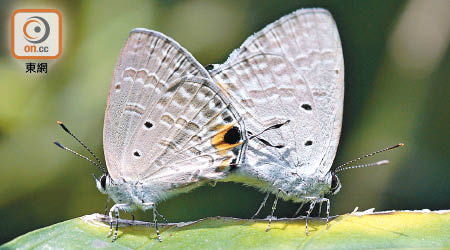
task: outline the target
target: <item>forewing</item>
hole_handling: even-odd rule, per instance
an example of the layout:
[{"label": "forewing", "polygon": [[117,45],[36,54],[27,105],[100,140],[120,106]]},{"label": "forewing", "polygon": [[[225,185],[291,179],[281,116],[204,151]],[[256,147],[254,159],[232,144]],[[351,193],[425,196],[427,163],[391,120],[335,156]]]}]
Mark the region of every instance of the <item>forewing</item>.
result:
[{"label": "forewing", "polygon": [[[303,9],[283,17],[247,39],[240,48],[234,51],[225,63],[210,72],[212,77],[232,99],[239,103],[236,107],[245,121],[248,130],[257,132],[271,125],[282,122],[288,118],[291,122],[277,131],[268,131],[261,136],[275,143],[282,142],[287,146],[282,150],[269,149],[271,153],[279,151],[278,158],[289,161],[289,167],[299,167],[310,174],[319,171],[322,175],[329,170],[336,153],[341,128],[344,92],[344,75],[343,58],[340,40],[336,25],[330,13],[323,9]],[[260,152],[254,157],[260,159],[264,158],[264,148],[260,148]],[[270,157],[265,160],[270,162]]]},{"label": "forewing", "polygon": [[[182,169],[189,171],[195,169],[208,170],[204,172],[194,171],[198,176],[212,172],[226,160],[229,152],[223,152],[212,144],[212,138],[220,134],[228,124],[240,126],[237,114],[226,100],[212,84],[208,73],[186,50],[173,40],[158,32],[141,29],[136,29],[131,32],[120,55],[114,74],[110,89],[104,125],[104,150],[109,173],[113,179],[120,177],[130,180],[150,178],[154,174],[167,173],[174,169],[181,160],[189,159],[191,169]],[[180,170],[179,181],[184,182],[183,177],[190,175]]]}]

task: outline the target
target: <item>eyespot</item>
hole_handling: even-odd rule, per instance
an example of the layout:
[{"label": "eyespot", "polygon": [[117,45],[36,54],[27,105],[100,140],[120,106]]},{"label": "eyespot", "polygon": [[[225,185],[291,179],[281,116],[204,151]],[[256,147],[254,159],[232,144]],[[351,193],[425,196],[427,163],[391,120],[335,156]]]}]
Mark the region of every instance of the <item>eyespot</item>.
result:
[{"label": "eyespot", "polygon": [[135,151],[134,151],[133,155],[138,158],[141,157],[141,153],[137,150]]},{"label": "eyespot", "polygon": [[238,143],[241,139],[241,135],[240,131],[238,127],[234,126],[225,133],[224,138],[224,142],[228,144],[234,144]]},{"label": "eyespot", "polygon": [[307,141],[306,141],[304,145],[307,146],[309,146],[313,144],[313,142],[309,140]]}]

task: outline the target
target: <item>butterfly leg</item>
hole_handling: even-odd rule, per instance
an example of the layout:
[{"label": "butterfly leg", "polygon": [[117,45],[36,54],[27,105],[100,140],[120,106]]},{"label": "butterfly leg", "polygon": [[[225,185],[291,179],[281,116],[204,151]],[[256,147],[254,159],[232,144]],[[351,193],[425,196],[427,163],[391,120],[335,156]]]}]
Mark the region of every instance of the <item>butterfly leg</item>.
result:
[{"label": "butterfly leg", "polygon": [[112,230],[113,226],[113,221],[112,212],[114,211],[115,205],[110,209],[109,213],[110,225],[110,229],[108,234],[107,237],[110,237],[112,234],[113,228]]},{"label": "butterfly leg", "polygon": [[112,207],[110,211],[109,209],[109,232],[107,236],[105,237],[107,237],[111,236],[112,232],[112,222],[113,224],[112,213],[113,210]]},{"label": "butterfly leg", "polygon": [[277,204],[279,196],[278,198],[278,195],[281,189],[280,188],[276,196],[275,200],[273,204],[271,213],[267,227],[265,231],[267,232],[269,230],[273,216],[274,212],[276,209]]},{"label": "butterfly leg", "polygon": [[330,208],[330,203],[329,199],[325,198],[323,198],[323,201],[326,201],[327,205],[327,212],[326,210],[327,215],[326,220],[326,225],[328,229],[329,218]]},{"label": "butterfly leg", "polygon": [[308,220],[313,209],[316,203],[316,200],[312,200],[310,206],[310,207],[307,213],[306,220],[306,235],[308,235]]},{"label": "butterfly leg", "polygon": [[267,193],[263,201],[260,206],[256,212],[251,218],[252,219],[253,219],[258,215],[261,210],[265,205],[270,194],[271,193]]},{"label": "butterfly leg", "polygon": [[295,217],[299,214],[305,203],[301,203],[301,205],[300,206],[294,214],[293,217]]},{"label": "butterfly leg", "polygon": [[153,203],[143,203],[142,205],[144,209],[144,210],[151,209],[152,209],[153,213],[153,218],[155,229],[157,236],[159,242],[163,242],[162,241],[159,230],[157,217],[158,215],[163,218],[163,219],[167,221],[156,209],[156,205]]},{"label": "butterfly leg", "polygon": [[162,218],[165,222],[165,223],[169,223],[167,219],[155,209],[154,209],[157,215]]},{"label": "butterfly leg", "polygon": [[108,212],[108,207],[110,199],[110,198],[108,195],[105,207],[104,215],[107,216]]},{"label": "butterfly leg", "polygon": [[115,230],[114,235],[112,239],[113,243],[116,240],[118,232],[119,220],[119,210],[117,206],[116,205],[115,210],[116,219]]},{"label": "butterfly leg", "polygon": [[319,203],[319,209],[318,216],[320,219],[321,214],[322,204],[325,200],[321,200]]},{"label": "butterfly leg", "polygon": [[129,204],[116,204],[110,209],[109,213],[110,223],[110,230],[108,235],[106,236],[109,237],[112,235],[113,227],[113,220],[112,213],[114,210],[115,218],[116,216],[115,231],[112,239],[113,243],[117,238],[119,222],[119,209],[124,209],[129,206],[127,205]]},{"label": "butterfly leg", "polygon": [[153,210],[153,216],[155,228],[159,243],[160,242],[162,242],[162,241],[158,227],[158,222],[156,212],[156,207],[154,207]]}]

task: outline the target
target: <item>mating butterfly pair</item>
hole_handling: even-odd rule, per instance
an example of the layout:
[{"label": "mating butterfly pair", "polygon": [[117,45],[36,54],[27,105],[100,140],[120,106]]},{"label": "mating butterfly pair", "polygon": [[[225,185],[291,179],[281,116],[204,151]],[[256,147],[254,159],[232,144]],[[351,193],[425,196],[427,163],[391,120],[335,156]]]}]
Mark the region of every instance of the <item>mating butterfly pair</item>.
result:
[{"label": "mating butterfly pair", "polygon": [[[152,209],[158,237],[161,241],[158,228],[156,204],[177,194],[189,191],[207,182],[232,181],[256,187],[267,194],[257,213],[265,203],[270,193],[275,194],[276,198],[272,211],[272,216],[279,198],[304,204],[310,202],[307,219],[316,203],[327,202],[327,223],[329,214],[329,201],[324,195],[338,192],[341,185],[335,173],[343,168],[330,170],[335,156],[339,140],[342,120],[344,89],[344,68],[342,50],[339,35],[334,21],[330,13],[323,9],[302,9],[285,16],[248,38],[223,64],[204,67],[185,49],[172,39],[158,32],[144,29],[134,29],[130,34],[120,54],[112,79],[105,116],[103,141],[107,170],[97,158],[97,165],[103,170],[103,177],[96,179],[98,189],[113,199],[116,203],[110,210],[111,236],[113,224],[112,211],[116,216],[116,229],[113,240],[117,237],[119,210],[130,212],[136,209]],[[371,165],[382,165],[385,161]]]}]

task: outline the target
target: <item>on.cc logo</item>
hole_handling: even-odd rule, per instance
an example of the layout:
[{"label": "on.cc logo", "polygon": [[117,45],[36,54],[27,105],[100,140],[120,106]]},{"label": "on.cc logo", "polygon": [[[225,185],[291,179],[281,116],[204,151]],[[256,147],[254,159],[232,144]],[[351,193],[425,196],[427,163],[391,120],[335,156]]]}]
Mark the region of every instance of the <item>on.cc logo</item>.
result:
[{"label": "on.cc logo", "polygon": [[61,14],[58,10],[52,9],[18,9],[13,12],[11,16],[11,51],[14,57],[18,59],[54,59],[60,57],[62,50],[62,19]]},{"label": "on.cc logo", "polygon": [[50,27],[48,23],[44,18],[38,16],[35,16],[28,18],[23,27],[23,32],[26,40],[32,43],[36,44],[44,42],[49,36],[50,32]]}]

